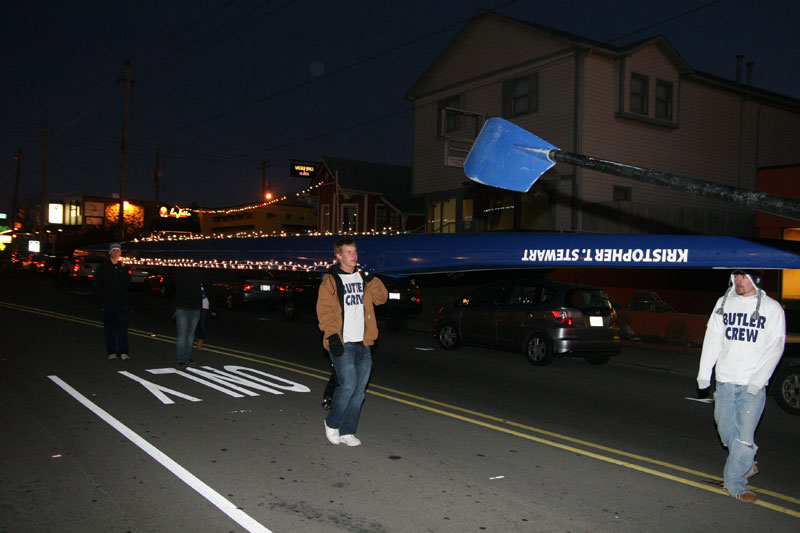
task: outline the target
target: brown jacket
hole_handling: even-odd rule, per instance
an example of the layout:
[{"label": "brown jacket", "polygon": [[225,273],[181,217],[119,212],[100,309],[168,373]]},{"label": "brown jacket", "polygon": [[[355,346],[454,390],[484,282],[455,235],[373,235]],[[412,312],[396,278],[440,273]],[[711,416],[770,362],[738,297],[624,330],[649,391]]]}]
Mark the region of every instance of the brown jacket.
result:
[{"label": "brown jacket", "polygon": [[[319,324],[319,328],[323,333],[323,347],[329,351],[328,337],[336,333],[343,339],[343,311],[341,301],[337,289],[338,265],[334,265],[329,271],[328,275],[324,276],[319,288],[316,307]],[[388,298],[388,291],[380,279],[360,272],[365,281],[364,292],[364,312],[365,326],[363,343],[368,346],[373,345],[378,336],[378,328],[375,316],[374,305],[380,305],[386,302]]]}]

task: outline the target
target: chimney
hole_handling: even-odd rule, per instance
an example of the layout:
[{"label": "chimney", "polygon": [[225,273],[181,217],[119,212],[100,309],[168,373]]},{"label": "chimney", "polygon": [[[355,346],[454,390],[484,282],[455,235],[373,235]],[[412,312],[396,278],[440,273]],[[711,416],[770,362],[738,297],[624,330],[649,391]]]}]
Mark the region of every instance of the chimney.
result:
[{"label": "chimney", "polygon": [[751,88],[752,82],[752,78],[753,62],[748,62],[746,63],[747,69],[747,85],[748,89]]},{"label": "chimney", "polygon": [[744,55],[740,54],[737,54],[736,79],[736,85],[740,85],[741,81],[742,67]]}]

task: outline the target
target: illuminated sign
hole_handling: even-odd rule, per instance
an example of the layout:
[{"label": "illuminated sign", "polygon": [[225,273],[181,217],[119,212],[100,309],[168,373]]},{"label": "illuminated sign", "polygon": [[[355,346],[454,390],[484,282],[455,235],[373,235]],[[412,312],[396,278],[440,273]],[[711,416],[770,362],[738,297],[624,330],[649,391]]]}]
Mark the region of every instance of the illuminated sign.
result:
[{"label": "illuminated sign", "polygon": [[40,251],[40,242],[37,240],[30,240],[28,243],[28,251],[32,253],[39,253]]},{"label": "illuminated sign", "polygon": [[291,165],[290,172],[291,177],[300,177],[304,178],[313,176],[316,171],[316,163],[310,162],[297,162],[293,161]]},{"label": "illuminated sign", "polygon": [[10,235],[0,235],[0,244],[8,244],[12,242],[12,236]]},{"label": "illuminated sign", "polygon": [[159,211],[160,217],[171,218],[186,218],[191,217],[192,213],[189,209],[181,208],[178,206],[167,208],[166,206],[162,206]]},{"label": "illuminated sign", "polygon": [[51,224],[63,224],[63,204],[55,204],[51,203],[49,206],[49,211],[48,222]]}]

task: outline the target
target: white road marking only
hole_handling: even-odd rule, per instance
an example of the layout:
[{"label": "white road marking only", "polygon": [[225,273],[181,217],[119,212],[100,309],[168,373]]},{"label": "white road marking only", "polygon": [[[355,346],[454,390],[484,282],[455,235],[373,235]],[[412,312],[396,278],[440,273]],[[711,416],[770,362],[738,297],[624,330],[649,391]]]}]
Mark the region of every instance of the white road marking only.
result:
[{"label": "white road marking only", "polygon": [[239,509],[235,505],[169,457],[115,418],[95,404],[57,376],[52,375],[47,377],[55,383],[96,415],[115,429],[185,483],[212,503],[249,532],[272,533],[267,528]]},{"label": "white road marking only", "polygon": [[712,398],[707,398],[701,399],[699,398],[685,397],[686,400],[695,401],[695,402],[704,403],[714,403],[714,399]]}]

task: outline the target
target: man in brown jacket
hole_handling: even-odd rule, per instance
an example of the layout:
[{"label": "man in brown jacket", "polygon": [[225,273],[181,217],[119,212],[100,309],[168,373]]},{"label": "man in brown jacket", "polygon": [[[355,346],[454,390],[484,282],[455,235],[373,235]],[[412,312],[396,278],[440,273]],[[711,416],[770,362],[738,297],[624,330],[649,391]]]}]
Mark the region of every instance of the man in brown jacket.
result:
[{"label": "man in brown jacket", "polygon": [[324,424],[327,439],[334,444],[344,443],[349,446],[357,446],[362,443],[355,435],[366,388],[371,372],[371,347],[379,335],[375,316],[374,305],[382,305],[388,299],[388,292],[381,280],[357,269],[358,254],[355,242],[349,238],[342,238],[337,241],[334,247],[336,261],[322,281],[319,290],[316,308],[320,329],[323,333],[323,345],[330,354],[339,383],[334,392],[332,405]]}]

